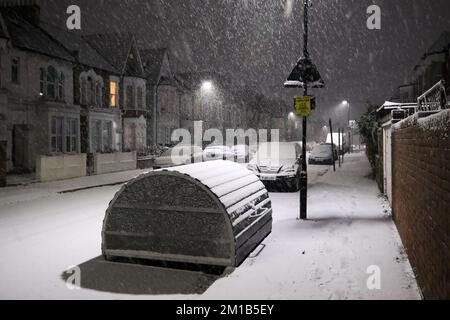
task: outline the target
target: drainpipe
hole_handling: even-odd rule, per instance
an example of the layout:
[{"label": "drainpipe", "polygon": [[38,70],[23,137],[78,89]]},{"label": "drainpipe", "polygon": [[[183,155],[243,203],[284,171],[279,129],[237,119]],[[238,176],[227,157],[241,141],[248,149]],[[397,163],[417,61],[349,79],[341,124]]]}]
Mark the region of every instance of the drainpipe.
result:
[{"label": "drainpipe", "polygon": [[156,148],[157,144],[157,119],[158,101],[158,91],[159,81],[158,81],[154,89],[154,94],[153,113],[153,143]]}]

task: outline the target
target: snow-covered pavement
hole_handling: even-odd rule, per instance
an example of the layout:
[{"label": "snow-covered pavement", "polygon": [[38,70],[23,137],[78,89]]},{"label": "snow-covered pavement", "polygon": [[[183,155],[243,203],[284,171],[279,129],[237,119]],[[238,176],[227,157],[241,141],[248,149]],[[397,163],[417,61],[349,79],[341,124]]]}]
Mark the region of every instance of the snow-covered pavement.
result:
[{"label": "snow-covered pavement", "polygon": [[[248,259],[244,264],[229,275],[216,281],[201,295],[179,295],[137,296],[82,289],[70,291],[61,277],[62,272],[71,266],[78,265],[99,256],[101,252],[101,228],[106,208],[120,186],[110,186],[62,194],[57,192],[93,184],[87,180],[72,182],[69,188],[61,182],[50,184],[0,190],[0,299],[30,298],[69,299],[200,299],[420,299],[420,294],[394,224],[378,191],[375,182],[366,177],[370,174],[369,164],[363,154],[347,157],[344,166],[335,173],[327,167],[310,167],[309,221],[297,221],[299,193],[271,193],[274,209],[273,233],[264,241],[266,247],[257,257]],[[370,275],[366,273],[369,266],[378,266],[381,272],[381,290],[369,290],[366,283]],[[113,177],[103,177],[104,183],[111,183],[122,178],[117,175]],[[137,172],[123,174],[123,178],[136,176]]]}]

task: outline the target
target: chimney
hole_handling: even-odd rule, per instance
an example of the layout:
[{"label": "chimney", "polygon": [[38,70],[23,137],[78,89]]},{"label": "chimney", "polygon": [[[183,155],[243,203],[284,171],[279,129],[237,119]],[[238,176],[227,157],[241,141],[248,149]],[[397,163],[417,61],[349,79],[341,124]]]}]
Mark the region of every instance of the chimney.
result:
[{"label": "chimney", "polygon": [[39,25],[40,21],[40,8],[39,4],[40,0],[2,0],[0,3],[0,8],[10,8],[15,9],[21,13],[21,14],[26,20],[35,25]]}]

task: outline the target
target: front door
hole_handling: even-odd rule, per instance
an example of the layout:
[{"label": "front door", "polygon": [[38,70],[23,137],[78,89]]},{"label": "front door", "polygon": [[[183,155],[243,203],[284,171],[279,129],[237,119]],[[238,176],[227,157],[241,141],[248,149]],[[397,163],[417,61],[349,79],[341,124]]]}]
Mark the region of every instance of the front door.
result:
[{"label": "front door", "polygon": [[29,131],[27,129],[25,125],[13,125],[13,137],[12,154],[12,158],[13,166],[15,171],[23,171],[27,168],[28,148],[28,135]]}]

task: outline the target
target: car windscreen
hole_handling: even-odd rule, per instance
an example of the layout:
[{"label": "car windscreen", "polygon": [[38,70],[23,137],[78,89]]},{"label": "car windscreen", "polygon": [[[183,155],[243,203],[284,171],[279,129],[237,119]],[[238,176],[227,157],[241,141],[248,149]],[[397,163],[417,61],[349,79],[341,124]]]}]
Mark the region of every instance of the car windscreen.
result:
[{"label": "car windscreen", "polygon": [[326,154],[331,154],[331,145],[323,145],[315,148],[314,149],[311,154],[314,156]]},{"label": "car windscreen", "polygon": [[257,159],[277,159],[281,160],[286,159],[296,159],[295,145],[291,143],[271,143],[269,144],[261,144],[258,150],[257,155]]}]

